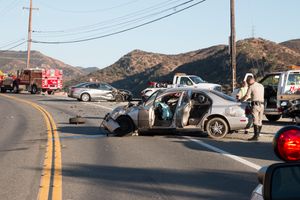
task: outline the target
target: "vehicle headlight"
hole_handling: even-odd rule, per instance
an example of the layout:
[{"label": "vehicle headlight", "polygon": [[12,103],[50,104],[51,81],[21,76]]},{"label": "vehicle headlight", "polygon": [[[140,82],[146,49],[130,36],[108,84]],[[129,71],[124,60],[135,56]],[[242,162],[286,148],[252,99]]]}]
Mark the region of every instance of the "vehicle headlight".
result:
[{"label": "vehicle headlight", "polygon": [[214,89],[216,91],[222,92],[222,87],[220,86],[215,86]]}]

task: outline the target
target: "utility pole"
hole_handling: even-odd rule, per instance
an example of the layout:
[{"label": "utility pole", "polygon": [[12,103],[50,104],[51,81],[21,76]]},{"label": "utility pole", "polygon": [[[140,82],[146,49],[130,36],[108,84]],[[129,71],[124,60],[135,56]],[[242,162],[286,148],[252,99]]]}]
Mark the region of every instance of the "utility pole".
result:
[{"label": "utility pole", "polygon": [[235,0],[230,0],[230,15],[231,27],[230,44],[230,53],[232,73],[232,89],[233,91],[236,87],[236,38],[235,33],[236,35],[235,28]]},{"label": "utility pole", "polygon": [[30,66],[30,55],[31,51],[32,35],[32,10],[38,10],[38,8],[33,8],[32,5],[32,0],[30,0],[30,4],[29,8],[27,7],[23,7],[23,9],[29,9],[29,15],[28,32],[27,49],[27,59],[26,68],[29,68]]}]

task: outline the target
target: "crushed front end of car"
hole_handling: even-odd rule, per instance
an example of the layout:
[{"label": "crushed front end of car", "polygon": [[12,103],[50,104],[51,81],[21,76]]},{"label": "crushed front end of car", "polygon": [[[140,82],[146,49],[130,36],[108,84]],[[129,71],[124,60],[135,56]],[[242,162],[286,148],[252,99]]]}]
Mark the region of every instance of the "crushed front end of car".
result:
[{"label": "crushed front end of car", "polygon": [[[126,104],[128,105],[116,107],[114,110],[109,113],[106,114],[102,122],[101,126],[105,129],[110,133],[112,134],[116,133],[116,130],[122,131],[127,132],[132,132],[136,129],[137,125],[138,111],[138,105],[133,104],[131,103]],[[130,128],[133,130],[127,130],[128,128],[124,130],[124,125],[125,126],[129,125],[130,122]],[[124,120],[128,120],[125,123]]]}]

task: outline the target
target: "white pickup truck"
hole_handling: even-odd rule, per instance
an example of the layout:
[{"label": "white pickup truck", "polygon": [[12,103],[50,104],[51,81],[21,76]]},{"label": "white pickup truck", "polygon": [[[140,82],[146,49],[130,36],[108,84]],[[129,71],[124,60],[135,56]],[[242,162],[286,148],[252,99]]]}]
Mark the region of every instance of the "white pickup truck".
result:
[{"label": "white pickup truck", "polygon": [[[265,91],[264,94],[265,104],[265,108],[264,113],[266,117],[269,121],[277,121],[282,117],[287,118],[291,117],[289,115],[283,112],[289,101],[294,100],[300,100],[300,66],[288,66],[289,70],[280,72],[273,72],[266,75],[259,81],[264,87]],[[246,80],[248,76],[254,76],[250,73],[246,73],[244,80]],[[238,90],[235,90],[232,94],[234,98],[236,95]]]},{"label": "white pickup truck", "polygon": [[162,83],[150,82],[150,87],[147,88],[142,91],[141,94],[142,99],[146,99],[150,96],[156,91],[163,88],[167,88],[184,87],[198,88],[205,89],[213,90],[222,91],[222,87],[218,84],[208,83],[202,79],[198,76],[194,75],[187,75],[183,73],[178,73],[174,75],[172,84]]}]

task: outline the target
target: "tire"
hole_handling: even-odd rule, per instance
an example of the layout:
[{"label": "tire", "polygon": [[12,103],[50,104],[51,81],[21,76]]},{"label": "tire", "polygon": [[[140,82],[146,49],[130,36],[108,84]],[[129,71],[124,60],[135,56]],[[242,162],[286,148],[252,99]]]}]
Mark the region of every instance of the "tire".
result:
[{"label": "tire", "polygon": [[281,117],[281,115],[265,115],[268,120],[272,122],[278,121]]},{"label": "tire", "polygon": [[49,91],[48,89],[47,94],[49,95],[53,95],[54,93],[54,91]]},{"label": "tire", "polygon": [[14,84],[13,86],[13,90],[12,91],[17,94],[18,92],[19,94],[19,88],[18,84]]},{"label": "tire", "polygon": [[32,85],[31,90],[31,94],[36,94],[37,92],[37,86],[36,85]]},{"label": "tire", "polygon": [[118,94],[115,96],[115,100],[116,102],[120,102],[124,101],[124,99],[122,95]]},{"label": "tire", "polygon": [[82,100],[80,101],[87,102],[91,100],[91,99],[89,94],[87,93],[83,93],[80,98]]},{"label": "tire", "polygon": [[226,135],[229,131],[229,128],[227,123],[224,119],[217,117],[216,117],[209,120],[206,126],[206,130],[209,136],[215,139],[220,139],[226,136]]},{"label": "tire", "polygon": [[74,118],[69,118],[69,123],[72,124],[84,124],[85,123],[85,119],[81,117],[72,117]]},{"label": "tire", "polygon": [[120,127],[114,131],[114,134],[117,136],[124,136],[132,134],[134,131],[134,125],[130,118],[125,116],[120,116],[120,117],[116,119],[116,121],[119,125]]},{"label": "tire", "polygon": [[5,88],[1,88],[1,93],[6,93],[6,89]]}]

